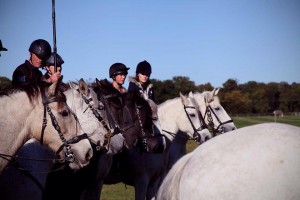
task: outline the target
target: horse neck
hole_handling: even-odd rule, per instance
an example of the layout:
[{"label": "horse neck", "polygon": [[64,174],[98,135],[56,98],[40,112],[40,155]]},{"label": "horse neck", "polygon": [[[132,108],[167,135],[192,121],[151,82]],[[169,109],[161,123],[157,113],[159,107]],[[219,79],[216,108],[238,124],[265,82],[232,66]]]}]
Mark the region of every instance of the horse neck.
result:
[{"label": "horse neck", "polygon": [[176,119],[179,113],[181,112],[178,112],[179,106],[183,106],[182,105],[178,105],[177,97],[176,99],[168,100],[168,101],[163,103],[158,106],[158,119],[160,123],[161,129],[163,129],[173,133],[176,133],[179,129],[177,125]]},{"label": "horse neck", "polygon": [[104,135],[106,134],[106,131],[102,125],[93,113],[93,112],[84,101],[80,95],[75,95],[73,91],[72,92],[73,88],[68,90],[63,93],[66,95],[67,100],[67,104],[71,110],[76,116],[84,132],[88,134],[89,137],[95,141],[100,141],[100,143],[103,143],[104,139]]},{"label": "horse neck", "polygon": [[[0,105],[1,109],[0,118],[0,128],[2,133],[0,136],[0,153],[5,154],[11,155],[15,155],[17,151],[31,136],[32,132],[29,128],[33,122],[40,123],[42,124],[42,120],[34,120],[38,115],[35,111],[34,104],[31,104],[25,92],[20,92],[11,95],[10,97],[1,97]],[[0,159],[0,172],[4,168],[7,163],[6,159]]]}]

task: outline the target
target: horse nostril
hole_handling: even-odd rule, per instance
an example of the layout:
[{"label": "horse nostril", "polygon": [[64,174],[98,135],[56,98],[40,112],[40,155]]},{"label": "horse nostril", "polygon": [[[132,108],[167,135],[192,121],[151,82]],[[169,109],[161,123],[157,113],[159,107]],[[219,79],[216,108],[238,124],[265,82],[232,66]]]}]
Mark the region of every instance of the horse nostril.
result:
[{"label": "horse nostril", "polygon": [[90,161],[93,155],[93,150],[91,149],[87,152],[86,156],[85,160],[86,158],[86,161]]},{"label": "horse nostril", "polygon": [[204,140],[205,141],[207,141],[211,139],[209,136],[206,136]]}]

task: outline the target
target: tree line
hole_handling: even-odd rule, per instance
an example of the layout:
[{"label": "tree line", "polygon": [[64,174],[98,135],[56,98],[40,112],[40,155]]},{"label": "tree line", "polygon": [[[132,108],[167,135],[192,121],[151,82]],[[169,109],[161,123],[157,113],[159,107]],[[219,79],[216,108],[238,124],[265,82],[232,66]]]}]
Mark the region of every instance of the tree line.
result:
[{"label": "tree line", "polygon": [[[300,113],[300,83],[295,83],[289,84],[286,82],[278,82],[263,83],[254,81],[250,81],[240,85],[236,79],[228,79],[222,86],[218,95],[220,99],[221,104],[229,114],[233,115],[242,114],[272,114],[274,110],[281,110],[285,113]],[[155,89],[156,103],[160,104],[165,101],[179,96],[180,92],[186,95],[191,91],[195,92],[196,91],[200,92],[213,90],[215,88],[209,83],[196,85],[195,82],[184,76],[176,76],[169,80],[150,79]],[[6,77],[0,77],[0,90],[4,90],[11,87],[11,80]]]}]

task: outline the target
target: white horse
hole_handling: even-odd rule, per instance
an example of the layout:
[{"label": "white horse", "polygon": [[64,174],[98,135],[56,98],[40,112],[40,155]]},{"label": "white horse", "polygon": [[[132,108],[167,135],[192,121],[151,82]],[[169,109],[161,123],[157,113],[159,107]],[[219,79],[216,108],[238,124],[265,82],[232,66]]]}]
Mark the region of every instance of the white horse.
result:
[{"label": "white horse", "polygon": [[[5,169],[0,177],[1,199],[18,199],[23,200],[28,199],[32,200],[37,199],[42,199],[43,192],[45,188],[47,174],[51,171],[54,164],[55,156],[49,148],[44,145],[41,145],[37,140],[31,139],[22,147],[18,153],[18,158],[25,158],[23,159],[17,159],[17,163],[12,163],[12,165]],[[78,84],[79,85],[70,82],[70,89],[64,92],[66,96],[68,105],[77,117],[82,127],[95,147],[99,150],[104,147],[104,143],[106,140],[106,135],[107,131],[97,118],[94,113],[98,107],[98,100],[97,95],[93,90],[88,88],[87,84],[81,79]],[[124,137],[117,135],[111,138],[111,145],[108,152],[119,152],[123,147]],[[102,168],[104,164],[106,163],[102,162]]]},{"label": "white horse", "polygon": [[200,110],[202,123],[203,123],[204,127],[207,127],[211,129],[213,136],[230,131],[235,130],[236,128],[231,118],[227,113],[221,104],[218,96],[219,90],[219,88],[216,88],[211,91],[205,91],[201,93],[198,92],[194,93],[192,98],[198,105]]},{"label": "white horse", "polygon": [[174,165],[164,180],[158,191],[157,196],[157,200],[196,199],[212,199],[233,200],[237,199],[250,200],[279,200],[283,199],[288,200],[293,200],[300,199],[300,128],[295,126],[277,123],[266,123],[242,128],[215,137],[182,158]]},{"label": "white horse", "polygon": [[[199,115],[202,129],[209,128],[211,129],[212,136],[215,136],[217,134],[225,133],[236,129],[236,127],[233,122],[233,121],[227,113],[226,111],[220,103],[218,96],[219,89],[215,89],[211,91],[205,91],[201,93],[198,92],[194,93],[190,92],[189,97],[194,104],[196,105],[199,110]],[[169,159],[167,169],[171,169],[175,162],[187,153],[186,149],[186,145],[188,141],[188,137],[185,137],[185,133],[178,131],[171,144],[170,149]],[[197,141],[201,145],[201,140]]]},{"label": "white horse", "polygon": [[31,138],[35,138],[48,146],[63,158],[69,161],[71,169],[79,169],[88,164],[90,159],[92,156],[92,148],[87,138],[83,138],[72,144],[68,144],[68,140],[78,136],[83,133],[80,125],[78,125],[77,121],[71,113],[65,101],[65,97],[56,92],[57,83],[53,83],[50,87],[46,86],[33,86],[24,91],[19,90],[15,91],[11,91],[6,95],[2,95],[0,98],[0,105],[1,109],[0,118],[0,127],[1,131],[0,138],[0,174],[12,158],[9,156],[14,156],[18,150],[25,142]]},{"label": "white horse", "polygon": [[166,172],[166,169],[169,157],[169,149],[172,142],[176,136],[176,134],[179,130],[185,133],[182,137],[187,138],[193,138],[199,134],[200,139],[203,142],[211,137],[211,136],[208,130],[201,130],[201,127],[198,108],[194,105],[190,99],[180,94],[180,97],[169,100],[159,105],[158,106],[158,117],[159,121],[154,121],[154,122],[159,130],[164,136],[166,144],[166,147],[163,153],[144,153],[131,149],[124,151],[118,155],[118,159],[114,161],[117,167],[113,166],[111,174],[103,181],[107,184],[114,184],[121,181],[126,184],[134,186],[135,190],[135,199],[139,200],[150,199],[154,197],[162,178]]}]

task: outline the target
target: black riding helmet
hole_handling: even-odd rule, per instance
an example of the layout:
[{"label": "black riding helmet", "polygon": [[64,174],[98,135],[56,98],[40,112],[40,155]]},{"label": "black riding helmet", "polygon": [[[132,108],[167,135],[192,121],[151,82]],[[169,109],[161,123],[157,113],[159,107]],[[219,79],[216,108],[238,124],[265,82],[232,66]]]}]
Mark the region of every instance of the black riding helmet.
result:
[{"label": "black riding helmet", "polygon": [[124,64],[120,63],[115,63],[112,65],[111,66],[109,70],[109,75],[111,79],[113,77],[120,74],[126,74],[127,76],[128,72],[128,70],[131,68],[127,68]]},{"label": "black riding helmet", "polygon": [[30,46],[29,49],[30,52],[35,54],[41,59],[45,61],[50,56],[51,52],[51,47],[49,43],[45,40],[41,39],[36,39],[38,40],[33,41]]},{"label": "black riding helmet", "polygon": [[136,74],[140,73],[143,74],[148,75],[150,76],[152,72],[151,65],[145,60],[139,63],[138,64],[136,70]]},{"label": "black riding helmet", "polygon": [[[53,66],[55,65],[54,61],[55,53],[51,53],[50,57],[48,58],[45,65],[48,66]],[[60,66],[61,67],[64,62],[62,58],[59,54],[56,53],[56,66]]]}]

